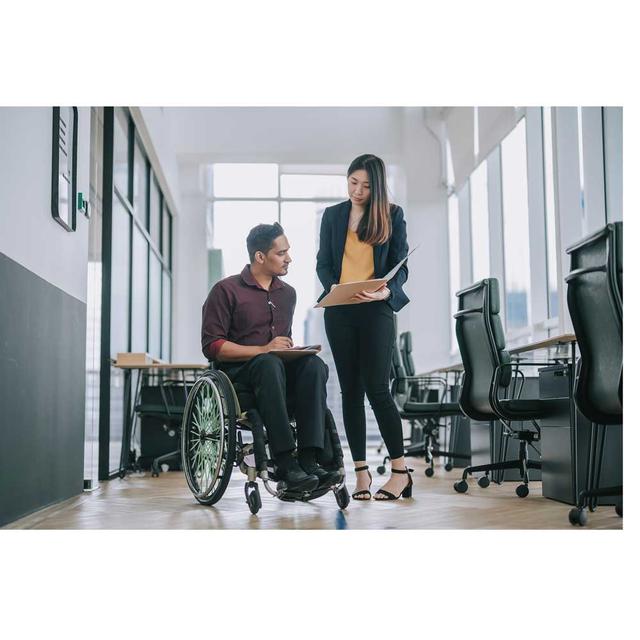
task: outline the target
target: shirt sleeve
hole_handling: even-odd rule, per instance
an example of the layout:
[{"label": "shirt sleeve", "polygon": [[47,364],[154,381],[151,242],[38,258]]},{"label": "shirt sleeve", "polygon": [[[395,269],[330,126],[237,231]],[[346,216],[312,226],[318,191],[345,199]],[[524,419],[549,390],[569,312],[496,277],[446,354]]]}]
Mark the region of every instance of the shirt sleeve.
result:
[{"label": "shirt sleeve", "polygon": [[215,358],[221,346],[228,338],[233,310],[233,302],[228,291],[221,283],[217,283],[211,290],[202,308],[202,331],[201,338],[202,352],[207,359]]}]

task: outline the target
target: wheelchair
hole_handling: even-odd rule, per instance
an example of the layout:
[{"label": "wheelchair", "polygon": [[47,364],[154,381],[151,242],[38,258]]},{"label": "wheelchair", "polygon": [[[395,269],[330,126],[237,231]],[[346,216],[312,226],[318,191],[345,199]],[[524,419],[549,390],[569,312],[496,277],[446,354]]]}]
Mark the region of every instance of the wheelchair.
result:
[{"label": "wheelchair", "polygon": [[[258,480],[262,481],[267,492],[278,499],[289,502],[314,500],[333,490],[339,509],[346,509],[351,499],[346,485],[342,449],[331,412],[327,410],[325,421],[324,448],[317,461],[325,468],[339,473],[338,483],[328,487],[318,487],[312,491],[300,491],[287,487],[286,482],[276,479],[276,470],[270,454],[266,429],[255,405],[255,398],[249,388],[232,384],[227,375],[212,364],[195,382],[187,399],[183,416],[181,439],[182,466],[188,485],[196,500],[201,504],[211,506],[222,498],[230,480],[233,467],[238,467],[247,477],[244,488],[245,499],[252,514],[257,514],[262,506]],[[290,422],[294,435],[296,430],[295,419],[290,417]]]}]

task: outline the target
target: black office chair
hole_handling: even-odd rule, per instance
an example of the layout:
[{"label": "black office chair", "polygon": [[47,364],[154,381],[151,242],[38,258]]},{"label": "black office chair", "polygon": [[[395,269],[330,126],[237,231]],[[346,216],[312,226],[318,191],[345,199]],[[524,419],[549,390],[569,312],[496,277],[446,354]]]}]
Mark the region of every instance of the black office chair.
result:
[{"label": "black office chair", "polygon": [[[440,376],[407,375],[403,361],[408,363],[415,373],[412,359],[403,358],[397,344],[394,344],[391,363],[392,378],[391,391],[402,419],[407,420],[413,425],[417,423],[421,425],[423,441],[406,447],[404,455],[408,457],[424,457],[427,464],[425,474],[428,478],[434,475],[434,457],[462,458],[469,459],[470,455],[441,449],[439,443],[439,431],[441,418],[460,416],[461,412],[458,402],[447,402],[449,391],[446,380]],[[406,333],[401,335],[401,344],[406,348],[411,345]],[[389,457],[385,457],[381,466],[378,467],[378,473],[384,473],[386,469],[385,464]],[[452,467],[450,459],[444,467],[449,472]]]},{"label": "black office chair", "polygon": [[[530,460],[528,447],[539,441],[541,432],[537,420],[541,418],[555,417],[567,412],[568,399],[520,399],[525,379],[520,367],[529,366],[541,367],[549,364],[526,361],[512,361],[509,352],[505,350],[505,339],[499,315],[500,308],[498,280],[494,278],[486,278],[455,294],[459,298],[458,312],[453,316],[456,320],[456,334],[464,368],[464,372],[459,401],[463,413],[473,420],[490,422],[498,420],[505,428],[501,442],[499,459],[506,455],[505,437],[519,440],[519,455],[517,460],[500,460],[487,464],[464,468],[462,479],[454,484],[455,490],[462,494],[469,488],[466,479],[470,473],[485,472],[477,483],[482,489],[490,485],[489,472],[518,468],[522,482],[516,489],[516,494],[523,498],[529,494],[529,468],[541,469],[541,461]],[[511,421],[526,421],[532,423],[534,430],[512,430]]]},{"label": "black office chair", "polygon": [[[567,302],[580,352],[575,381],[574,398],[577,408],[591,423],[591,429],[586,489],[580,493],[577,507],[569,512],[569,522],[583,526],[587,521],[586,507],[593,511],[600,496],[622,496],[622,486],[599,488],[607,425],[622,425],[623,324],[622,279],[622,222],[610,224],[567,249],[571,259],[571,270],[567,278]],[[622,499],[616,506],[616,513],[622,517]]]},{"label": "black office chair", "polygon": [[[141,455],[136,464],[142,469],[148,464],[147,460],[151,458],[152,477],[158,477],[163,465],[169,465],[169,461],[175,461],[175,468],[180,470],[180,459],[181,455],[180,444],[181,425],[187,397],[193,385],[193,381],[173,380],[166,380],[156,374],[143,373],[145,380],[141,387],[140,401],[135,407],[135,412],[141,423]],[[155,450],[159,448],[165,451],[159,455],[143,455],[146,450]],[[161,432],[152,436],[152,430],[150,425],[154,423],[161,427]],[[142,426],[145,420],[149,420],[146,434],[142,432]],[[145,445],[145,437],[150,439],[150,443]],[[167,446],[173,450],[167,452]]]}]

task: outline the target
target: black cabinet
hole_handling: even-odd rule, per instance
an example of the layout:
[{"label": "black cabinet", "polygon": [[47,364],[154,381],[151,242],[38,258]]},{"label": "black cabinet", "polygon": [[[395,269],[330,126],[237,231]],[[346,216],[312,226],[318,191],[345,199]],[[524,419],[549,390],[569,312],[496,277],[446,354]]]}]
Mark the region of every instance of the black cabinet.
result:
[{"label": "black cabinet", "polygon": [[[591,423],[575,408],[575,420],[572,425],[568,409],[565,416],[560,416],[551,420],[541,420],[543,461],[542,466],[543,496],[570,504],[576,504],[579,492],[586,488],[587,480]],[[611,486],[622,485],[622,430],[621,425],[607,426],[600,486]],[[554,365],[540,369],[540,398],[563,397],[570,397],[571,365]],[[612,505],[616,503],[616,499],[612,497],[599,498],[599,504]]]}]

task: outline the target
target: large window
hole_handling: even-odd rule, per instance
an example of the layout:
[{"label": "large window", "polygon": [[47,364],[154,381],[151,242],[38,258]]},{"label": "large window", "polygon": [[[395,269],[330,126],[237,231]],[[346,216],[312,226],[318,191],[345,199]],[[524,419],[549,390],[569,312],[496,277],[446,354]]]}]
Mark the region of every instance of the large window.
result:
[{"label": "large window", "polygon": [[530,325],[530,315],[529,311],[531,286],[530,281],[528,203],[526,129],[525,119],[521,119],[518,125],[501,143],[504,238],[506,310],[506,325],[508,331],[521,329]]},{"label": "large window", "polygon": [[304,173],[299,169],[268,163],[213,164],[211,179],[212,205],[209,210],[208,231],[208,249],[221,252],[220,278],[239,273],[249,261],[246,245],[246,237],[250,229],[260,223],[281,222],[289,241],[292,264],[285,281],[296,289],[297,301],[291,336],[296,344],[307,342],[313,332],[306,329],[312,320],[309,315],[319,293],[315,268],[319,220],[326,206],[347,198],[345,177],[341,174]]},{"label": "large window", "polygon": [[552,115],[550,107],[543,107],[544,173],[546,250],[547,266],[547,294],[548,318],[558,318],[558,294],[557,271],[556,242],[556,224],[553,156]]},{"label": "large window", "polygon": [[476,282],[490,275],[490,259],[489,222],[488,194],[487,183],[487,162],[483,161],[471,175],[471,212],[472,238],[473,280]]},{"label": "large window", "polygon": [[[118,352],[146,352],[155,357],[171,361],[171,278],[172,216],[159,179],[148,161],[146,152],[128,111],[117,107],[113,112],[113,188],[111,213],[111,251],[109,264],[111,289],[111,321],[109,327],[102,328],[110,334],[110,358],[116,358]],[[108,469],[100,468],[101,480],[119,468],[122,427],[125,413],[123,379],[122,372],[114,369],[111,374],[110,397],[104,404],[109,410],[109,445]]]},{"label": "large window", "polygon": [[[519,109],[520,120],[506,134],[467,177],[459,176],[455,196],[449,195],[448,205],[451,314],[455,313],[454,289],[489,275],[498,278],[501,288],[501,312],[508,346],[572,331],[566,300],[566,288],[563,279],[568,274],[569,264],[566,248],[604,225],[607,219],[621,219],[622,173],[622,110],[609,107],[528,107]],[[447,184],[453,185],[450,139],[446,143]],[[456,351],[452,326],[451,348]]]}]

